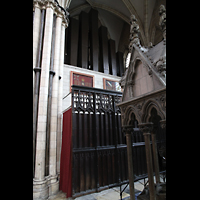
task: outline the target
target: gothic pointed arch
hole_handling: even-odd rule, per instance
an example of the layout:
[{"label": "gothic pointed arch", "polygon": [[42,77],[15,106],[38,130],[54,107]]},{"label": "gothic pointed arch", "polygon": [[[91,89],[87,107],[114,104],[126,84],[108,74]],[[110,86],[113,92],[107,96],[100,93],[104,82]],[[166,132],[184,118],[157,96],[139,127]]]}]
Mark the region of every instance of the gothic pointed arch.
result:
[{"label": "gothic pointed arch", "polygon": [[149,122],[151,116],[151,112],[153,108],[155,108],[157,112],[158,113],[156,114],[160,116],[162,120],[165,119],[166,119],[166,114],[161,106],[156,100],[152,99],[151,99],[147,101],[144,105],[142,109],[143,114],[144,113],[141,118],[143,123],[148,122]]},{"label": "gothic pointed arch", "polygon": [[132,114],[136,115],[135,116],[135,120],[136,119],[138,123],[141,123],[141,118],[138,112],[134,106],[132,105],[131,105],[127,107],[124,113],[125,119],[124,117],[123,124],[124,125],[130,125],[130,123],[132,119]]}]

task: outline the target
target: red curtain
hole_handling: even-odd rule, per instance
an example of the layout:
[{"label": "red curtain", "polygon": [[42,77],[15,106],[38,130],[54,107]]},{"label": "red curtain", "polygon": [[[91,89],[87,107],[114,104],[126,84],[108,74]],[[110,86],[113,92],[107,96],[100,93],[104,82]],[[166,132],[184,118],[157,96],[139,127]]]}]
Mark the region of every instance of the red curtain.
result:
[{"label": "red curtain", "polygon": [[69,110],[64,113],[63,114],[63,122],[62,141],[61,155],[60,168],[60,190],[61,190],[65,193],[67,193],[67,198],[72,196],[72,179],[71,181],[72,175],[72,171],[71,152],[71,143],[72,127],[71,120],[72,112],[71,107]]}]

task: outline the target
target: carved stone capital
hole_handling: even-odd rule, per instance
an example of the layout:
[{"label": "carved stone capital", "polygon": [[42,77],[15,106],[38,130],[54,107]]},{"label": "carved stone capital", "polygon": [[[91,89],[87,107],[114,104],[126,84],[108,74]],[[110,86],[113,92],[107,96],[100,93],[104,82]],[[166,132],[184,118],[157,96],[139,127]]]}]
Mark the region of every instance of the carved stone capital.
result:
[{"label": "carved stone capital", "polygon": [[122,131],[126,134],[131,134],[132,131],[133,133],[133,126],[131,125],[127,125],[122,127]]},{"label": "carved stone capital", "polygon": [[163,130],[166,126],[166,120],[164,119],[165,120],[160,120],[160,125],[162,129],[163,127]]},{"label": "carved stone capital", "polygon": [[153,128],[153,123],[151,122],[147,122],[149,123],[142,123],[138,124],[138,125],[140,129],[143,133],[144,135],[149,134],[152,132]]},{"label": "carved stone capital", "polygon": [[61,6],[59,5],[58,1],[54,0],[33,0],[33,10],[35,10],[35,8],[44,9],[49,8],[53,9],[55,14],[62,19],[62,26],[65,26],[63,27],[67,28],[69,23],[69,19],[68,17],[69,13]]},{"label": "carved stone capital", "polygon": [[62,21],[62,27],[63,25],[66,29],[68,26],[69,22],[69,18],[67,16],[66,18],[64,17]]},{"label": "carved stone capital", "polygon": [[33,10],[35,10],[35,8],[43,9],[44,3],[42,0],[33,0]]},{"label": "carved stone capital", "polygon": [[33,69],[35,73],[37,72],[41,72],[41,68],[36,67]]}]

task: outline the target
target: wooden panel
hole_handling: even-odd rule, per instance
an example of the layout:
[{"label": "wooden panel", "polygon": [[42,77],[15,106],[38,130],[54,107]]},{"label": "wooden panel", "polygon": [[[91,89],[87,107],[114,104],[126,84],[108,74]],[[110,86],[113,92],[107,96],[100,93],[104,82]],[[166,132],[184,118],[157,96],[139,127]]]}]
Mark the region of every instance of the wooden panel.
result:
[{"label": "wooden panel", "polygon": [[79,30],[78,32],[79,27],[79,23],[78,20],[74,19],[75,18],[70,18],[70,24],[69,28],[68,33],[69,34],[67,42],[67,46],[66,48],[68,49],[67,54],[68,54],[66,58],[67,59],[69,60],[66,60],[66,64],[68,64],[72,65],[77,66],[78,52],[78,38]]},{"label": "wooden panel", "polygon": [[99,54],[99,44],[98,27],[98,11],[93,9],[91,9],[89,13],[89,22],[90,36],[89,41],[90,39],[90,54],[91,62],[90,60],[91,68],[92,70],[97,71],[99,70],[98,64]]},{"label": "wooden panel", "polygon": [[115,41],[111,39],[108,41],[109,57],[109,72],[112,76],[113,75],[117,76],[117,65],[116,60],[115,45]]},{"label": "wooden panel", "polygon": [[118,52],[116,53],[117,61],[117,75],[122,77],[124,75],[124,71],[123,58],[123,53],[122,52]]},{"label": "wooden panel", "polygon": [[79,16],[79,43],[78,62],[78,66],[88,69],[88,44],[89,26],[89,18],[88,14],[82,11]]},{"label": "wooden panel", "polygon": [[102,72],[108,74],[109,74],[109,68],[108,51],[108,43],[107,32],[107,28],[103,26],[102,25],[99,29],[99,39],[100,55],[100,64],[99,62],[100,72]]}]

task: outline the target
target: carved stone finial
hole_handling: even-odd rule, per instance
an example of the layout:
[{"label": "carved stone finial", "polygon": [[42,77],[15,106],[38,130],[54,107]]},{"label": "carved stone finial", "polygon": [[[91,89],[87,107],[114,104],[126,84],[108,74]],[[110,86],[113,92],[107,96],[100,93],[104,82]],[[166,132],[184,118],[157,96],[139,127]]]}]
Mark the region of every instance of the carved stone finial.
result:
[{"label": "carved stone finial", "polygon": [[140,44],[140,42],[138,34],[140,32],[139,27],[139,25],[135,22],[137,22],[137,18],[136,20],[135,15],[132,14],[130,17],[130,25],[131,23],[130,30],[130,38],[129,51],[131,51],[133,44],[134,43],[139,46]]},{"label": "carved stone finial", "polygon": [[159,24],[163,32],[163,36],[165,40],[166,38],[166,10],[164,5],[160,5],[160,8],[159,13],[160,17]]}]

